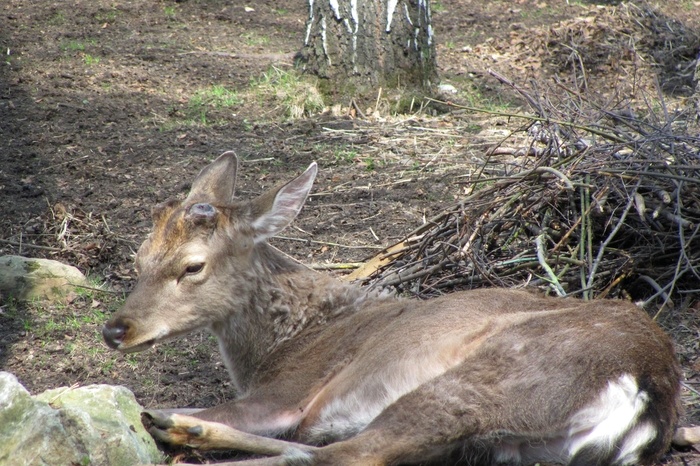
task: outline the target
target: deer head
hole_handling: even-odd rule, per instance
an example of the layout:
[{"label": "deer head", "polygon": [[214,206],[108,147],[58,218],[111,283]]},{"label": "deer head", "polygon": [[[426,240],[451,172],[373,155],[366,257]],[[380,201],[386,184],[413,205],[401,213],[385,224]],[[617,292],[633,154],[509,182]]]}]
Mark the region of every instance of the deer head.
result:
[{"label": "deer head", "polygon": [[297,216],[311,188],[317,172],[316,164],[312,163],[301,176],[250,201],[236,201],[234,193],[238,160],[233,152],[226,152],[201,171],[193,183],[190,193],[183,202],[169,201],[153,209],[153,231],[139,249],[135,260],[138,282],[123,306],[104,327],[103,336],[109,346],[124,352],[142,351],[159,342],[174,338],[196,329],[213,325],[245,311],[250,295],[256,291],[252,285],[262,272],[259,268],[264,261],[255,261],[265,240],[280,232]]}]

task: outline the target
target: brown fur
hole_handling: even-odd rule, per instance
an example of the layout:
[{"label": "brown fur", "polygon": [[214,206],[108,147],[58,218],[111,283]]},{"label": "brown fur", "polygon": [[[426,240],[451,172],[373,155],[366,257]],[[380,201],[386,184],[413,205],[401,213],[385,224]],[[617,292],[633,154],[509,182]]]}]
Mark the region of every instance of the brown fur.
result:
[{"label": "brown fur", "polygon": [[[515,448],[523,461],[570,461],[582,464],[589,453],[601,464],[614,464],[619,451],[593,443],[591,453],[583,447],[577,455],[542,453],[565,441],[580,413],[601,402],[604,410],[618,406],[601,395],[613,387],[633,387],[641,410],[614,442],[624,452],[624,439],[653,427],[645,447],[634,451],[639,464],[650,464],[668,448],[677,422],[680,372],[670,340],[641,310],[627,302],[543,298],[527,291],[495,289],[456,293],[430,301],[403,300],[366,291],[309,270],[270,247],[264,240],[293,220],[304,201],[315,175],[315,165],[295,180],[252,201],[233,201],[236,158],[226,153],[199,175],[186,201],[167,204],[154,213],[154,231],[137,253],[140,280],[122,309],[104,328],[106,342],[123,351],[140,350],[201,327],[208,327],[216,337],[240,398],[190,416],[153,413],[155,436],[166,441],[209,448],[239,448],[277,457],[280,465],[289,460],[321,464],[391,464],[424,462],[459,454],[463,460],[493,460]],[[284,437],[297,443],[274,442],[259,436]]]}]

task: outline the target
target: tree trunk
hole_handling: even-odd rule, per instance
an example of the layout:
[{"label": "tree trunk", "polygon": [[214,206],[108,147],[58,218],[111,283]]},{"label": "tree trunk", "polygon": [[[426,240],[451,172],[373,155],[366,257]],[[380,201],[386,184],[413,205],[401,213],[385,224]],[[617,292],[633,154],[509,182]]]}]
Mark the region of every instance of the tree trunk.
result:
[{"label": "tree trunk", "polygon": [[322,90],[352,97],[365,97],[376,96],[379,88],[408,90],[422,94],[428,93],[437,80],[435,45],[431,22],[429,0],[309,0],[309,15],[301,58],[301,68],[322,78]]}]

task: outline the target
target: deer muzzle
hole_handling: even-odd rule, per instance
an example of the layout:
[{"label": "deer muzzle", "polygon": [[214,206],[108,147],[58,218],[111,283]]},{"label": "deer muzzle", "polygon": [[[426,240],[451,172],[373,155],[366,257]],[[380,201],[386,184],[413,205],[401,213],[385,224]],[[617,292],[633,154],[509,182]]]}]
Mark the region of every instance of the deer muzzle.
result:
[{"label": "deer muzzle", "polygon": [[113,349],[118,349],[123,342],[128,330],[128,324],[118,321],[111,321],[104,325],[102,332],[103,338],[106,344]]}]

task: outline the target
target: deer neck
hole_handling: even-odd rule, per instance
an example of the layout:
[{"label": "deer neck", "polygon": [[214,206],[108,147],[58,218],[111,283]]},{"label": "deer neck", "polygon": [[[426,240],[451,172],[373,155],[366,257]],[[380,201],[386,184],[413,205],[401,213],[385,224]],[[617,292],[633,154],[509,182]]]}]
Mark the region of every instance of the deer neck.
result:
[{"label": "deer neck", "polygon": [[245,392],[256,370],[267,356],[283,342],[292,338],[306,328],[325,323],[348,313],[356,312],[369,302],[384,298],[375,293],[370,293],[356,285],[344,283],[316,272],[294,261],[267,244],[257,246],[250,274],[246,277],[247,285],[243,294],[237,293],[237,302],[232,305],[232,311],[227,318],[211,325],[210,329],[218,339],[220,350],[233,381],[240,394]]}]

